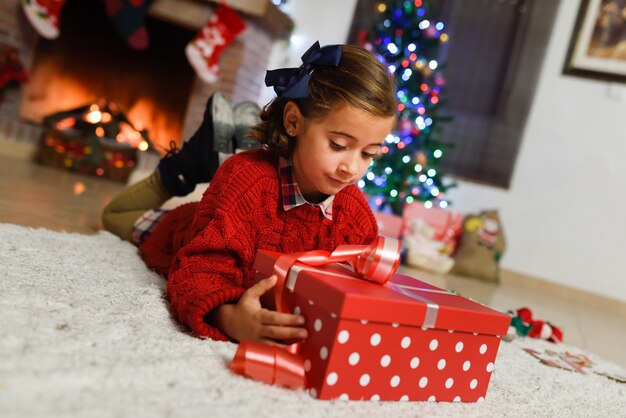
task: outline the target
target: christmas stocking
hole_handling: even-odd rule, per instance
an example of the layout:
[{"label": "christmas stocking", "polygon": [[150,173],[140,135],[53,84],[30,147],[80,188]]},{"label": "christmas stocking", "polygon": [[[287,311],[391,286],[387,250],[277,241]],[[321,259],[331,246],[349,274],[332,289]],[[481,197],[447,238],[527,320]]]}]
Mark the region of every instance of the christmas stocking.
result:
[{"label": "christmas stocking", "polygon": [[147,48],[149,44],[149,40],[148,33],[144,25],[145,16],[152,0],[105,0],[105,4],[106,12],[118,32],[127,42],[130,47],[136,50],[143,50]]},{"label": "christmas stocking", "polygon": [[48,39],[54,39],[59,36],[60,28],[60,12],[66,0],[22,0],[22,7],[28,20],[37,32],[42,36]]},{"label": "christmas stocking", "polygon": [[7,46],[0,42],[0,96],[2,93],[3,89],[11,83],[22,83],[27,81],[28,76],[19,59],[17,48]]},{"label": "christmas stocking", "polygon": [[213,83],[217,81],[219,75],[218,62],[220,56],[222,52],[232,41],[237,35],[245,29],[245,23],[238,14],[226,5],[222,4],[217,7],[214,13],[202,29],[196,36],[187,46],[185,50],[187,58],[199,77],[206,83]]}]

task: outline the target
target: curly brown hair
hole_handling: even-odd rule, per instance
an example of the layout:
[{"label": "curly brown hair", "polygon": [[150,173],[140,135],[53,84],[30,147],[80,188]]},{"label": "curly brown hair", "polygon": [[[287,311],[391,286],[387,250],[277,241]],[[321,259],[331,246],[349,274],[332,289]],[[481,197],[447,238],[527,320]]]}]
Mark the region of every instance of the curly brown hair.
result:
[{"label": "curly brown hair", "polygon": [[295,102],[305,118],[320,119],[326,116],[331,110],[343,105],[347,105],[364,110],[376,116],[388,117],[397,115],[397,106],[394,81],[383,64],[379,62],[373,54],[361,47],[350,45],[341,45],[342,55],[338,67],[320,66],[315,68],[311,75],[309,86],[309,98],[295,99],[276,97],[263,108],[260,114],[261,122],[253,127],[249,136],[265,145],[269,150],[286,157],[291,155],[296,140],[286,132],[283,121],[283,112],[286,104],[291,101]]}]

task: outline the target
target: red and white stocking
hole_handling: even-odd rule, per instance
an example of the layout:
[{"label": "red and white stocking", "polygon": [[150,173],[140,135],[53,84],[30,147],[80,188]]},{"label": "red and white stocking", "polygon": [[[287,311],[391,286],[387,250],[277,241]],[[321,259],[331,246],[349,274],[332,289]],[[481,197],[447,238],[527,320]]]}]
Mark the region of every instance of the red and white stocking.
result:
[{"label": "red and white stocking", "polygon": [[245,23],[237,13],[226,5],[222,4],[217,7],[214,13],[202,29],[191,42],[187,45],[185,50],[187,58],[199,77],[206,83],[213,83],[217,81],[219,77],[219,71],[218,62],[222,52],[234,39],[237,35],[245,29]]},{"label": "red and white stocking", "polygon": [[66,0],[22,0],[22,7],[26,16],[33,27],[41,36],[50,39],[54,39],[58,37],[60,32],[60,12]]}]

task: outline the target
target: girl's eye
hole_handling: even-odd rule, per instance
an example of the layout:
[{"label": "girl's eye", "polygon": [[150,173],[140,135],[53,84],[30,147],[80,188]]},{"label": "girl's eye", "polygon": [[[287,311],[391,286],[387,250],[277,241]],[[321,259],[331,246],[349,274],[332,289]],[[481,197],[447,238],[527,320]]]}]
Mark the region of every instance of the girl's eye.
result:
[{"label": "girl's eye", "polygon": [[346,149],[347,147],[337,143],[333,141],[330,141],[330,147],[334,150],[338,151],[342,151]]},{"label": "girl's eye", "polygon": [[378,153],[373,153],[363,152],[362,155],[366,158],[374,159],[378,157]]}]

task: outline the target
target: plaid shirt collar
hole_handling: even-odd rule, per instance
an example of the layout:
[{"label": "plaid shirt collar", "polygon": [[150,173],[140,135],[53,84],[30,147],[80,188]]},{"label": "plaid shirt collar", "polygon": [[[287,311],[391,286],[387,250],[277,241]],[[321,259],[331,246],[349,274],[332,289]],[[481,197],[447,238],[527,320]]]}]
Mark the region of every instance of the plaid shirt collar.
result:
[{"label": "plaid shirt collar", "polygon": [[316,204],[310,203],[302,196],[301,191],[297,183],[294,175],[292,162],[282,157],[279,157],[279,175],[281,184],[283,207],[285,211],[292,209],[301,205],[306,204],[319,207],[322,213],[327,219],[332,220],[332,210],[334,198],[334,195],[329,195],[323,202]]}]

